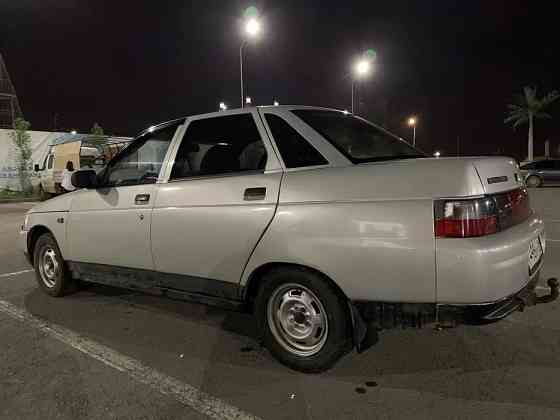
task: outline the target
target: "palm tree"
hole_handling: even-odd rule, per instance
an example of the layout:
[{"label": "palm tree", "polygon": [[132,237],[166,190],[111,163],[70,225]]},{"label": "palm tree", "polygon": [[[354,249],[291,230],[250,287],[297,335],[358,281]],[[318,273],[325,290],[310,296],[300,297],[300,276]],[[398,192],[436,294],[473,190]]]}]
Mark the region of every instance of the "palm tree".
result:
[{"label": "palm tree", "polygon": [[517,95],[516,99],[514,104],[508,104],[509,115],[504,121],[505,124],[513,123],[513,129],[528,122],[529,123],[528,140],[528,160],[533,160],[533,133],[534,119],[551,118],[550,114],[543,112],[550,104],[560,97],[560,94],[556,91],[551,92],[539,99],[536,95],[536,88],[528,86],[524,88],[524,95]]}]

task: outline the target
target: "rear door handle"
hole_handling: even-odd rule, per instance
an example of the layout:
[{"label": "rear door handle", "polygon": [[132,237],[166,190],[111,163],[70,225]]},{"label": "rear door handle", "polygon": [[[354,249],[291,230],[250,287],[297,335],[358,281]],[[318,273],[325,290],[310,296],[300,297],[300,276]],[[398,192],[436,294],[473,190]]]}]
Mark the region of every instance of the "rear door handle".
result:
[{"label": "rear door handle", "polygon": [[135,196],[135,204],[138,205],[144,205],[149,203],[150,198],[150,194],[139,194]]},{"label": "rear door handle", "polygon": [[255,188],[247,188],[244,193],[244,201],[264,200],[266,196],[266,188],[264,187],[257,187]]}]

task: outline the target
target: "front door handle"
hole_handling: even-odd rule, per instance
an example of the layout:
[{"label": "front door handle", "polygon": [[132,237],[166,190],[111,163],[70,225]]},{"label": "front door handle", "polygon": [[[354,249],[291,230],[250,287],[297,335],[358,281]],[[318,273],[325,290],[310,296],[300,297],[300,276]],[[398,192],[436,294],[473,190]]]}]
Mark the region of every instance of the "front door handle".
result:
[{"label": "front door handle", "polygon": [[264,187],[257,187],[255,188],[247,188],[244,193],[244,201],[264,200],[266,196],[266,188]]},{"label": "front door handle", "polygon": [[150,194],[139,194],[135,196],[135,204],[138,205],[144,205],[149,203],[150,198]]}]

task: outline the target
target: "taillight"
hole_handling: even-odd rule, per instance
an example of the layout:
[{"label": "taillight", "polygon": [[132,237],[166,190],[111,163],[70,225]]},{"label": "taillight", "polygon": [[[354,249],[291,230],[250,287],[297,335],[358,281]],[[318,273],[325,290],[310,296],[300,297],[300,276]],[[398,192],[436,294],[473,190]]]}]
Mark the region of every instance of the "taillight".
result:
[{"label": "taillight", "polygon": [[489,198],[479,198],[481,199],[459,200],[441,200],[436,202],[435,209],[435,235],[438,237],[474,237],[487,235],[497,232],[498,226],[496,207],[493,199]]},{"label": "taillight", "polygon": [[452,237],[456,238],[477,237],[492,234],[522,222],[528,218],[531,213],[527,191],[523,189],[519,189],[500,194],[473,199],[456,199],[439,200],[434,203],[434,213],[435,218],[434,229],[436,237]]}]

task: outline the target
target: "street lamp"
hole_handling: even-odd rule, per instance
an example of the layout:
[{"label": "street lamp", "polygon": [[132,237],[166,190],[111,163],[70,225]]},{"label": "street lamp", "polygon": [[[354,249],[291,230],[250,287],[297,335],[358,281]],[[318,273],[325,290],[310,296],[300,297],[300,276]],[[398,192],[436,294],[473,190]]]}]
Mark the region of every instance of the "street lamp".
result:
[{"label": "street lamp", "polygon": [[362,79],[368,75],[371,71],[372,63],[373,58],[375,58],[375,52],[372,50],[368,50],[354,65],[352,81],[352,98],[351,111],[353,115],[355,112],[354,105],[355,87],[355,83],[357,79]]},{"label": "street lamp", "polygon": [[275,106],[279,106],[279,102],[276,100],[274,100],[273,105]]},{"label": "street lamp", "polygon": [[412,127],[413,129],[413,145],[415,148],[415,131],[417,120],[415,117],[410,117],[408,120],[408,125]]},{"label": "street lamp", "polygon": [[244,94],[243,71],[243,49],[247,41],[247,38],[252,39],[257,37],[261,30],[261,26],[260,22],[257,17],[257,11],[255,7],[250,7],[246,10],[245,15],[247,19],[244,25],[245,38],[242,42],[240,46],[239,52],[240,62],[240,79],[241,101],[241,106],[243,109],[245,101]]},{"label": "street lamp", "polygon": [[251,97],[246,97],[245,102],[248,106],[249,105],[253,102],[252,101]]},{"label": "street lamp", "polygon": [[223,111],[227,110],[227,106],[224,102],[220,102],[219,105],[219,109]]},{"label": "street lamp", "polygon": [[441,156],[441,152],[439,151],[435,151],[434,153],[434,157],[439,158]]}]

